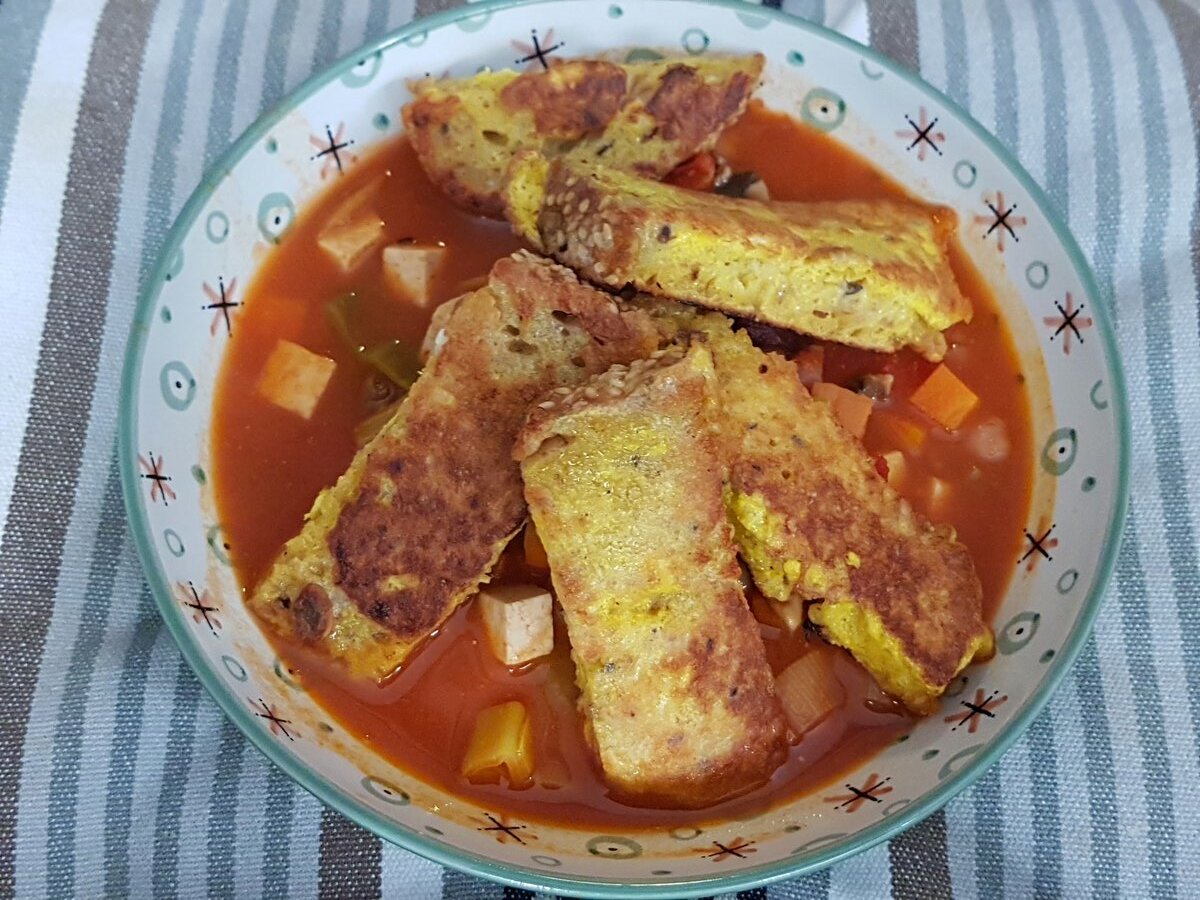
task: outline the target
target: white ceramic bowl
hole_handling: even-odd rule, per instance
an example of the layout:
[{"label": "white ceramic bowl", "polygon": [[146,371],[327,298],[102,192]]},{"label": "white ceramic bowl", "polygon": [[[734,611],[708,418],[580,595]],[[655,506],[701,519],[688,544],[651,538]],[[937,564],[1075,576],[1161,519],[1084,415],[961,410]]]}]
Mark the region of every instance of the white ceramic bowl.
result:
[{"label": "white ceramic bowl", "polygon": [[[639,897],[721,893],[811,870],[882,841],[935,810],[979,776],[1020,734],[1062,677],[1085,639],[1112,567],[1126,502],[1128,439],[1123,383],[1112,336],[1085,261],[1042,193],[1005,150],[951,101],[873,52],[819,27],[738,2],[605,3],[551,0],[526,4],[482,3],[416,23],[316,75],[256,124],[220,159],[184,208],[141,295],[123,376],[120,451],[126,503],[150,584],[181,650],[224,711],[270,759],[328,804],[389,840],[451,866],[510,883],[580,895]],[[1025,549],[994,623],[999,643],[995,660],[967,671],[935,714],[834,786],[755,818],[714,826],[605,835],[528,822],[447,795],[379,758],[339,726],[279,667],[274,651],[244,607],[227,556],[208,477],[213,388],[227,343],[225,312],[236,326],[238,304],[262,257],[335,173],[313,149],[331,131],[352,144],[343,160],[399,132],[407,79],[429,72],[468,75],[485,66],[506,67],[528,54],[535,31],[542,47],[561,43],[570,55],[638,48],[697,55],[714,51],[762,51],[769,61],[760,95],[769,105],[834,134],[917,194],[958,210],[962,244],[991,285],[1014,335],[1033,398],[1035,481]],[[938,126],[922,141],[919,130],[935,118]],[[974,715],[964,701],[987,707],[988,715]]]}]

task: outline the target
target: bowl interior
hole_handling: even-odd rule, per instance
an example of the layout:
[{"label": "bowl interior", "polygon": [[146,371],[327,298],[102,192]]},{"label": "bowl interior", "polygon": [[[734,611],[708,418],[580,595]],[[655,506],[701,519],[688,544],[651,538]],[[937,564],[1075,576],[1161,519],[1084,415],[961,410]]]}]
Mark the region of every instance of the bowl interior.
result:
[{"label": "bowl interior", "polygon": [[[1085,638],[1111,568],[1124,507],[1127,432],[1123,386],[1110,330],[1080,252],[1035,185],[999,145],[945,98],[876,54],[818,27],[736,2],[609,5],[576,0],[525,4],[480,4],[413,25],[316,76],[249,130],[215,166],[177,221],[141,298],[127,358],[122,395],[121,455],[126,498],[142,560],[164,616],[189,661],[226,712],[269,757],[326,802],[391,841],[477,874],[550,890],[601,895],[716,893],[815,868],[884,839],[942,804],[991,764],[1038,710]],[[1015,337],[1033,404],[1035,486],[1032,506],[1010,587],[994,620],[999,649],[993,661],[966,671],[940,710],[836,785],[746,821],[607,835],[519,820],[430,788],[374,754],[341,728],[287,674],[241,600],[213,499],[208,446],[215,379],[245,290],[263,256],[284,236],[300,209],[367,148],[399,133],[407,79],[427,73],[468,75],[485,66],[540,65],[537,53],[610,54],[617,49],[645,54],[761,51],[769,62],[760,96],[771,106],[837,136],[921,197],[957,209],[963,246],[993,289]],[[343,143],[336,161],[323,149]]]}]

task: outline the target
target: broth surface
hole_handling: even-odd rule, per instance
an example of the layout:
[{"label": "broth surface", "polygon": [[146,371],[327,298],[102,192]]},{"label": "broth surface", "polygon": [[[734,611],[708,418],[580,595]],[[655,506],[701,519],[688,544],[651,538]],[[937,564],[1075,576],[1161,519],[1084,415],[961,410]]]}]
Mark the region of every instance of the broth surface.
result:
[{"label": "broth surface", "polygon": [[[364,404],[370,372],[332,328],[324,311],[330,300],[354,292],[361,321],[373,340],[395,339],[417,347],[436,303],[458,295],[497,259],[521,246],[504,224],[478,219],[453,207],[425,177],[408,142],[400,138],[365,156],[298,218],[279,247],[270,253],[250,286],[234,326],[217,387],[212,440],[218,509],[242,591],[252,590],[286,540],[298,532],[314,497],[346,469],[356,450],[353,429],[370,414]],[[302,646],[277,644],[289,670],[337,721],[410,773],[459,795],[530,819],[604,828],[669,827],[752,813],[829,783],[906,732],[914,721],[881,696],[868,675],[845,653],[839,653],[835,671],[846,688],[846,703],[803,737],[767,784],[742,797],[699,812],[633,808],[609,797],[575,711],[576,689],[565,628],[558,618],[554,654],[513,674],[490,653],[478,612],[469,601],[383,687],[353,682]],[[956,247],[952,261],[959,285],[974,305],[974,320],[949,329],[947,363],[981,398],[981,406],[963,432],[951,435],[934,426],[906,400],[934,366],[908,351],[886,355],[827,345],[824,379],[848,385],[864,374],[886,372],[895,376],[892,398],[877,404],[863,443],[874,454],[898,448],[887,417],[920,423],[929,433],[921,452],[908,456],[900,492],[931,519],[953,525],[975,562],[983,586],[985,614],[989,620],[1012,574],[1030,498],[1032,460],[1029,410],[1018,361],[993,297],[962,251]],[[755,104],[722,138],[718,149],[736,171],[755,170],[778,200],[872,199],[907,196],[902,187],[826,135]],[[378,208],[390,239],[444,244],[448,252],[426,309],[394,296],[383,282],[377,254],[347,277],[315,245],[319,230],[342,198],[378,179]],[[537,763],[534,786],[524,790],[468,783],[458,769],[478,711],[509,699],[524,702],[533,722]],[[311,419],[305,420],[260,398],[253,389],[272,347],[282,337],[336,361],[337,368]],[[770,665],[776,673],[820,640],[802,630],[795,635],[761,624]],[[506,552],[495,580],[548,583],[548,576],[525,567],[519,538]],[[1009,449],[1003,460],[983,462],[975,424],[996,419]],[[935,477],[950,487],[939,501],[931,492]]]}]

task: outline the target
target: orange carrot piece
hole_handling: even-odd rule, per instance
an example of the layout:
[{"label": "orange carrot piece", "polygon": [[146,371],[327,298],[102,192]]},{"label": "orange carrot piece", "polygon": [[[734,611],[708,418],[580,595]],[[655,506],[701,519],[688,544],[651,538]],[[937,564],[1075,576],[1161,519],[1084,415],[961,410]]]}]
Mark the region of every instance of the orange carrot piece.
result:
[{"label": "orange carrot piece", "polygon": [[526,565],[531,569],[549,571],[548,556],[532,521],[526,525],[523,537],[523,550]]},{"label": "orange carrot piece", "polygon": [[949,431],[956,430],[971,412],[975,410],[980,403],[979,397],[964,384],[943,362],[912,395],[910,399],[913,405],[924,412]]},{"label": "orange carrot piece", "polygon": [[865,396],[828,382],[819,382],[811,386],[811,393],[814,398],[828,402],[831,406],[836,420],[852,435],[861,440],[865,434],[867,423],[873,408],[873,401]]},{"label": "orange carrot piece", "polygon": [[926,428],[908,418],[893,412],[879,411],[874,416],[876,434],[882,434],[887,441],[906,453],[916,453],[922,448],[927,437]]},{"label": "orange carrot piece", "polygon": [[792,359],[796,366],[801,382],[807,386],[822,381],[825,358],[825,346],[813,344],[807,347]]},{"label": "orange carrot piece", "polygon": [[810,730],[818,724],[830,713],[845,702],[845,692],[833,669],[833,650],[819,646],[806,653],[781,672],[775,679],[776,691],[789,723],[794,731],[800,735]]}]

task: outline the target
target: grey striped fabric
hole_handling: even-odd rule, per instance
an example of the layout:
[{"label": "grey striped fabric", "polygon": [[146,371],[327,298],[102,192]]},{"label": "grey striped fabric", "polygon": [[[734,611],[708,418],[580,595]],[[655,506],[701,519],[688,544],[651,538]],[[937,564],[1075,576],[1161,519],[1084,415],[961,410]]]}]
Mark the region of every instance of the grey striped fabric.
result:
[{"label": "grey striped fabric", "polygon": [[[137,291],[172,220],[208,164],[253,119],[305,76],[356,46],[450,0],[0,0],[0,282],[4,290],[0,360],[0,895],[157,895],[501,898],[534,896],[453,873],[382,842],[321,806],[267,764],[207,698],[158,620],[124,524],[114,452],[119,367]],[[1114,587],[1076,670],[1026,736],[974,788],[901,838],[811,877],[742,894],[753,898],[1197,896],[1200,892],[1200,806],[1192,798],[1200,779],[1200,387],[1200,193],[1197,189],[1200,100],[1200,16],[1191,0],[783,0],[783,8],[870,42],[950,94],[1013,150],[1061,210],[1092,264],[1116,325],[1128,375],[1135,455],[1130,520]]]}]

